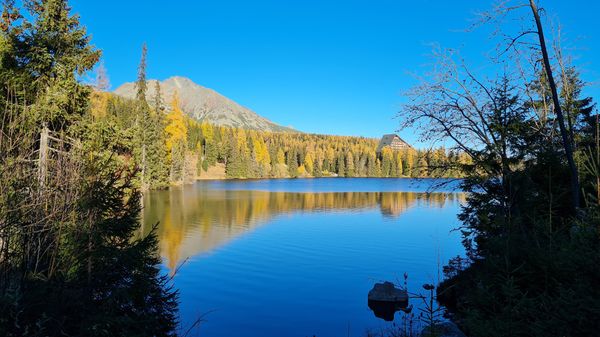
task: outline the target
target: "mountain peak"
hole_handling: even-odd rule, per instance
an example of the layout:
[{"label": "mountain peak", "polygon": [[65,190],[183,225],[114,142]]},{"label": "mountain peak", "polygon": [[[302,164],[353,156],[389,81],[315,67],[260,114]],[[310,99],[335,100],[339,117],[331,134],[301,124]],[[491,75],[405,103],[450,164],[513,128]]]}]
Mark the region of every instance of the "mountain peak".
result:
[{"label": "mountain peak", "polygon": [[[265,131],[280,132],[293,132],[294,130],[274,123],[251,110],[218,93],[211,89],[206,88],[197,84],[187,77],[177,76],[173,76],[161,82],[158,81],[165,100],[164,104],[168,107],[168,103],[176,90],[179,97],[182,110],[190,117],[199,121],[205,121],[213,124],[227,126]],[[136,94],[135,83],[130,82],[122,85],[114,91],[115,94],[126,98],[134,98]],[[154,102],[154,85],[150,84],[146,92],[146,97],[149,102]],[[158,80],[149,80],[148,82],[154,83]]]},{"label": "mountain peak", "polygon": [[186,77],[180,76],[173,76],[163,81],[163,83],[165,83],[173,85],[180,89],[186,87],[195,86],[199,86],[190,79]]}]

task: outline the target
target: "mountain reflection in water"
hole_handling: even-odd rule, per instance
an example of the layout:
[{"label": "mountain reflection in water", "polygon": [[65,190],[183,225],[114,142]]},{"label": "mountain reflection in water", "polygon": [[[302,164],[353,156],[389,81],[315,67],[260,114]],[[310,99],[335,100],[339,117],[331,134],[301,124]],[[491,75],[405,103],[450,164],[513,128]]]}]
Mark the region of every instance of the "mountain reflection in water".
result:
[{"label": "mountain reflection in water", "polygon": [[199,188],[182,187],[148,193],[144,197],[144,209],[142,215],[142,234],[147,234],[155,223],[159,223],[157,232],[160,244],[160,254],[165,260],[166,266],[173,272],[179,264],[187,258],[211,251],[239,236],[250,231],[267,222],[274,217],[297,212],[333,212],[337,210],[347,212],[378,208],[385,217],[398,217],[414,206],[437,208],[443,208],[446,204],[464,201],[465,195],[460,193],[382,192],[333,192],[305,193],[273,192],[249,190],[215,190]]}]

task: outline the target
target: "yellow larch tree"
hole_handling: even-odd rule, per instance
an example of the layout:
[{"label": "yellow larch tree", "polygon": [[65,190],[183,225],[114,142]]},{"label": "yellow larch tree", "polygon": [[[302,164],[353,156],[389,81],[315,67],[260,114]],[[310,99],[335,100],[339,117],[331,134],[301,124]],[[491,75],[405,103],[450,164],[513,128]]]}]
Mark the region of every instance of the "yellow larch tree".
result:
[{"label": "yellow larch tree", "polygon": [[313,155],[311,151],[308,151],[305,156],[303,166],[304,166],[307,173],[311,175],[313,174],[314,166],[314,162]]},{"label": "yellow larch tree", "polygon": [[184,143],[187,137],[187,127],[185,121],[185,117],[180,107],[178,94],[175,91],[171,104],[171,108],[170,112],[166,115],[166,124],[165,131],[167,134],[166,144],[169,154],[172,154],[174,147],[180,142]]}]

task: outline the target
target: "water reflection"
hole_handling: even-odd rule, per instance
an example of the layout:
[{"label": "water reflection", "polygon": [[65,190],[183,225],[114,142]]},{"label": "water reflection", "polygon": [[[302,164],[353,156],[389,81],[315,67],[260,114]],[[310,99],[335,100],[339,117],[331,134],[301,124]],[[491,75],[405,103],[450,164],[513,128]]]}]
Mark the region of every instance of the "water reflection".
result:
[{"label": "water reflection", "polygon": [[158,232],[160,251],[168,268],[172,271],[186,258],[210,251],[278,216],[296,212],[343,211],[344,212],[378,208],[385,217],[398,217],[410,208],[417,206],[435,208],[442,208],[448,203],[462,202],[465,194],[447,193],[388,192],[339,192],[303,193],[226,190],[215,190],[193,187],[184,187],[149,193],[144,196],[144,210],[142,216],[142,232],[146,235],[154,223],[159,222]]},{"label": "water reflection", "polygon": [[403,311],[406,313],[410,313],[412,309],[412,306],[409,307],[407,303],[402,305],[396,303],[390,302],[380,302],[368,300],[368,305],[369,309],[373,312],[374,316],[389,322],[395,321],[394,320],[396,312]]}]

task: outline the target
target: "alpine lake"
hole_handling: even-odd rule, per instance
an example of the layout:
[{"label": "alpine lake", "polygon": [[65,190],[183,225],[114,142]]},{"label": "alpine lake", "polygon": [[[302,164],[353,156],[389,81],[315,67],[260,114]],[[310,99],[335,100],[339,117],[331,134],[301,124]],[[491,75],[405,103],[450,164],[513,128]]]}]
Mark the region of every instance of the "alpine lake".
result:
[{"label": "alpine lake", "polygon": [[[378,318],[367,304],[367,294],[376,282],[389,281],[402,286],[406,282],[409,293],[425,293],[422,284],[437,284],[442,277],[442,268],[453,256],[464,255],[457,216],[466,196],[457,187],[459,182],[440,179],[317,178],[313,179],[241,180],[200,181],[194,184],[146,193],[143,198],[142,232],[147,233],[158,222],[157,234],[164,273],[172,275],[174,287],[179,290],[181,326],[184,331],[200,320],[190,335],[211,337],[290,336],[366,336],[367,331],[376,332],[399,326],[407,316],[401,311],[395,313],[393,322]],[[420,299],[410,298],[416,322],[423,304]]]}]

